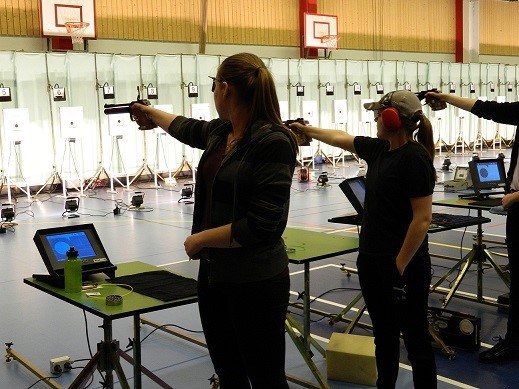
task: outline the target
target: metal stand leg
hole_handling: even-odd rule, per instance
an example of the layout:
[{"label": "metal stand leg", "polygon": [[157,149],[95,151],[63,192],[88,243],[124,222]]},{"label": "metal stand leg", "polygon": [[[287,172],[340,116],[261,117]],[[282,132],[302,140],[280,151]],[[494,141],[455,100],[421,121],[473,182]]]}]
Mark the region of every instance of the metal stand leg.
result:
[{"label": "metal stand leg", "polygon": [[[298,322],[288,313],[285,323],[285,327],[289,335],[298,349],[309,368],[316,379],[319,382],[320,388],[329,388],[328,384],[319,371],[312,360],[313,354],[310,347],[310,343],[313,346],[325,357],[325,350],[310,336],[310,289],[309,281],[310,271],[310,266],[308,262],[304,262],[304,281],[303,304],[303,324],[302,329]],[[294,329],[298,331],[302,336],[296,336]]]},{"label": "metal stand leg", "polygon": [[156,174],[154,172],[149,166],[145,160],[143,164],[136,173],[132,180],[129,183],[129,185],[131,185],[146,171],[147,171],[152,175]]},{"label": "metal stand leg", "polygon": [[50,175],[45,182],[36,193],[35,196],[39,195],[44,188],[50,183],[51,186],[54,185],[56,180],[62,185],[64,185],[64,183],[60,175],[57,171],[56,166],[53,166],[53,169]]},{"label": "metal stand leg", "polygon": [[110,178],[110,175],[102,165],[100,165],[97,171],[84,188],[85,191],[90,189],[94,189],[96,185],[95,185],[102,175],[104,175],[108,178]]},{"label": "metal stand leg", "polygon": [[[191,165],[190,165],[185,156],[186,155],[183,155],[181,164],[180,165],[177,169],[173,175],[174,178],[189,178],[187,177],[193,176],[192,169]],[[189,174],[185,174],[186,170],[189,171]]]},{"label": "metal stand leg", "polygon": [[[476,301],[482,303],[489,303],[483,296],[483,263],[487,260],[508,287],[510,286],[510,278],[493,259],[490,253],[482,242],[483,236],[482,224],[478,224],[475,239],[472,250],[465,256],[430,288],[430,293],[437,291],[438,288],[447,278],[451,274],[464,263],[463,267],[457,277],[447,294],[442,305],[442,309],[446,307],[456,292],[463,279],[469,270],[471,265],[475,263],[477,264],[477,294]],[[482,210],[478,210],[478,217],[482,217]]]},{"label": "metal stand leg", "polygon": [[[17,146],[20,147],[22,141],[13,141],[9,143],[11,148],[9,152],[9,157],[7,161],[7,165],[6,172],[5,176],[7,189],[8,199],[8,203],[12,203],[11,190],[11,186],[15,186],[20,190],[27,195],[27,200],[30,201],[31,199],[30,191],[30,187],[28,183],[25,179],[23,175],[19,158],[19,154],[17,150]],[[11,149],[14,150],[15,156],[16,167],[21,177],[25,182],[25,189],[20,186],[16,184],[11,184],[10,169],[10,163]]]},{"label": "metal stand leg", "polygon": [[122,162],[122,160],[119,143],[119,140],[123,139],[123,135],[112,136],[112,146],[110,164],[109,168],[110,174],[109,173],[110,181],[110,189],[106,192],[111,193],[117,193],[114,187],[114,180],[118,182],[121,187],[125,187],[126,191],[130,191],[129,180],[128,174],[124,166],[124,163],[122,163],[123,170],[126,176],[126,185],[123,184],[118,178],[114,176],[112,169],[114,152],[116,152],[118,159]]}]

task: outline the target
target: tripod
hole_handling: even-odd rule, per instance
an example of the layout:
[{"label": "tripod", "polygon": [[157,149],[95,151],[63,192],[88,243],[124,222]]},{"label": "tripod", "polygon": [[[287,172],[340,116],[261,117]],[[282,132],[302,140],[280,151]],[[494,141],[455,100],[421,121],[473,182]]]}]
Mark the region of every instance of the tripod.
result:
[{"label": "tripod", "polygon": [[[160,186],[158,183],[158,179],[159,177],[162,181],[166,180],[160,175],[157,172],[159,168],[160,147],[161,145],[163,150],[164,149],[162,141],[162,137],[166,136],[166,133],[162,131],[158,132],[158,130],[155,134],[156,141],[155,144],[155,148],[154,171],[154,184],[155,188],[159,188]],[[170,177],[171,179],[171,172],[168,167],[168,169]],[[164,159],[167,165],[166,157],[164,154]]]},{"label": "tripod", "polygon": [[478,130],[476,136],[476,137],[472,143],[469,148],[474,151],[477,151],[478,144],[480,148],[480,152],[483,152],[483,145],[487,145],[487,141],[484,139],[481,127],[481,119],[479,119],[478,124],[479,122]]},{"label": "tripod", "polygon": [[143,139],[144,145],[144,152],[143,163],[132,179],[128,184],[128,186],[132,185],[136,180],[140,178],[143,173],[148,172],[152,175],[155,175],[155,173],[150,167],[147,160],[147,141],[146,134],[144,134],[144,141]]},{"label": "tripod", "polygon": [[51,173],[44,183],[40,188],[35,194],[35,196],[38,196],[46,186],[50,184],[51,188],[56,182],[64,186],[63,179],[62,181],[61,176],[58,172],[55,165],[51,167],[53,168]]},{"label": "tripod", "polygon": [[[78,173],[75,149],[76,142],[76,138],[70,138],[65,138],[64,152],[61,167],[61,173],[63,173],[63,169],[66,155],[67,155],[67,148],[68,150],[68,165],[69,173],[71,173],[72,165],[73,165],[76,175],[79,180],[79,185],[77,186],[69,182],[71,186],[75,189],[80,192],[80,196],[84,196],[83,188],[83,168],[80,173],[79,171]],[[67,180],[63,178],[62,183],[62,195],[65,199],[67,196]]]},{"label": "tripod", "polygon": [[[117,153],[118,161],[122,161],[120,149],[119,144],[119,140],[123,139],[123,135],[112,135],[112,143],[110,163],[109,169],[110,185],[109,193],[118,193],[114,189],[114,180],[116,181],[123,187],[125,186],[116,176],[115,178],[112,168],[114,151],[118,152]],[[129,178],[123,163],[122,162],[124,173],[125,171],[126,177],[126,190],[130,192],[129,183]]]},{"label": "tripod", "polygon": [[[442,309],[446,307],[456,292],[460,284],[473,264],[477,265],[477,296],[475,301],[492,305],[496,305],[483,297],[483,264],[487,261],[503,281],[506,286],[510,287],[510,276],[504,272],[500,266],[494,261],[489,251],[483,243],[483,234],[482,223],[477,224],[477,231],[474,239],[475,241],[470,252],[459,261],[443,276],[430,288],[430,293],[435,292],[439,292],[438,287],[457,269],[463,265],[451,288],[447,293],[442,305]],[[477,209],[478,217],[482,217],[482,209]]]},{"label": "tripod", "polygon": [[173,173],[173,177],[176,178],[183,178],[194,177],[193,171],[192,167],[187,160],[186,155],[185,145],[183,143],[182,146],[182,160],[179,166],[175,172]]},{"label": "tripod", "polygon": [[464,154],[465,152],[465,147],[469,148],[469,145],[465,142],[463,134],[463,121],[464,117],[460,116],[459,118],[458,135],[453,147],[454,153],[458,153],[457,152],[458,147],[461,147],[461,153]]},{"label": "tripod", "polygon": [[[173,388],[149,370],[141,365],[140,332],[140,314],[133,315],[134,326],[133,353],[133,358],[124,351],[119,348],[119,342],[113,339],[112,330],[112,320],[104,318],[102,327],[104,334],[103,340],[97,344],[97,351],[77,376],[68,388],[71,389],[81,389],[87,387],[89,381],[96,370],[105,373],[103,387],[111,389],[114,388],[114,371],[119,379],[119,385],[124,389],[131,389],[120,362],[121,357],[133,365],[134,381],[134,388],[142,389],[142,373],[147,376],[162,388],[169,389]],[[54,380],[34,366],[11,347],[13,343],[6,343],[6,361],[8,362],[12,359],[19,361],[25,367],[41,379],[45,379],[44,383],[55,389],[61,389],[61,386]]]},{"label": "tripod", "polygon": [[442,156],[442,150],[445,146],[445,150],[448,151],[448,146],[444,139],[442,137],[442,127],[441,123],[442,118],[438,116],[437,121],[438,137],[438,139],[435,146],[439,151],[438,155]]},{"label": "tripod", "polygon": [[28,183],[23,176],[21,167],[19,159],[19,155],[16,148],[21,146],[21,141],[17,141],[11,141],[10,144],[9,156],[7,162],[7,166],[6,171],[4,175],[6,182],[8,198],[8,203],[11,203],[11,182],[10,171],[11,151],[14,150],[16,162],[16,166],[23,180],[25,181],[26,187],[25,189],[15,184],[14,185],[27,195],[28,202],[31,198],[30,193],[30,188]]}]

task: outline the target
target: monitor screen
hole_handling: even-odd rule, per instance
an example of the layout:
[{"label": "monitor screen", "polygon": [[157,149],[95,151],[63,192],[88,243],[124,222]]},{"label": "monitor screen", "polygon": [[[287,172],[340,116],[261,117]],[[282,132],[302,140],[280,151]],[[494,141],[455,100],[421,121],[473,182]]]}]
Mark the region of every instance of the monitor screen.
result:
[{"label": "monitor screen", "polygon": [[339,184],[340,188],[346,196],[358,214],[358,215],[362,216],[364,207],[366,189],[365,188],[365,178],[362,176],[357,176],[359,177],[348,178]]},{"label": "monitor screen", "polygon": [[77,225],[53,228],[38,230],[34,237],[35,243],[50,274],[63,274],[64,264],[67,257],[66,252],[73,246],[78,253],[78,258],[82,260],[83,273],[93,273],[98,269],[108,266],[113,266],[109,261],[107,254],[95,229],[93,224],[85,224],[81,225]]},{"label": "monitor screen", "polygon": [[96,253],[85,231],[78,231],[74,232],[70,232],[59,234],[54,234],[43,236],[46,242],[50,248],[54,256],[58,262],[66,260],[67,258],[66,252],[73,246],[78,253],[78,258],[84,260],[82,259],[95,258]]},{"label": "monitor screen", "polygon": [[506,181],[506,174],[503,159],[499,158],[495,159],[481,159],[469,162],[470,172],[473,183],[473,186],[476,191],[500,188],[504,188]]},{"label": "monitor screen", "polygon": [[365,184],[363,179],[356,179],[350,181],[350,187],[352,190],[355,196],[358,200],[360,204],[364,207],[365,195]]}]

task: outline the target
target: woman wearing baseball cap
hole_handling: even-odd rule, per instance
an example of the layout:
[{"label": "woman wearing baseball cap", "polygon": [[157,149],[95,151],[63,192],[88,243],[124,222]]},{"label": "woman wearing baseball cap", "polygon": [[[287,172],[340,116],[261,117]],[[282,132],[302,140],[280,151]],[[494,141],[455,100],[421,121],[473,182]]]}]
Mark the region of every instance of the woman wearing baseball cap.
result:
[{"label": "woman wearing baseball cap", "polygon": [[424,115],[420,101],[415,94],[406,90],[397,90],[384,95],[380,101],[365,104],[363,108],[373,111],[377,125],[377,138],[350,135],[343,131],[317,128],[296,123],[291,124],[292,130],[303,132],[310,137],[354,153],[367,162],[365,207],[360,235],[357,265],[360,284],[364,299],[372,321],[376,347],[376,356],[378,375],[377,388],[394,388],[398,376],[401,331],[413,371],[413,381],[416,388],[437,388],[435,359],[428,330],[427,312],[428,306],[428,292],[431,280],[431,264],[428,248],[427,234],[431,219],[432,207],[432,197],[436,176],[433,160],[435,151],[431,123]]}]

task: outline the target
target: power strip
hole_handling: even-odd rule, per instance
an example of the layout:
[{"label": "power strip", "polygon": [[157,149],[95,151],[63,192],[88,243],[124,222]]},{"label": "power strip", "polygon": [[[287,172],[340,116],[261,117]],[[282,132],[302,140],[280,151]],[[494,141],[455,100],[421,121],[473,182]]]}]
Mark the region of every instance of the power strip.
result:
[{"label": "power strip", "polygon": [[59,357],[50,359],[50,370],[51,374],[60,374],[66,371],[70,371],[71,370],[70,357],[68,356],[61,356],[63,357]]}]

